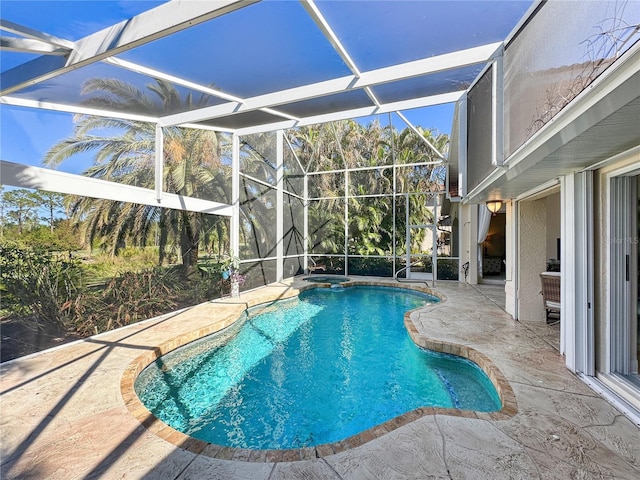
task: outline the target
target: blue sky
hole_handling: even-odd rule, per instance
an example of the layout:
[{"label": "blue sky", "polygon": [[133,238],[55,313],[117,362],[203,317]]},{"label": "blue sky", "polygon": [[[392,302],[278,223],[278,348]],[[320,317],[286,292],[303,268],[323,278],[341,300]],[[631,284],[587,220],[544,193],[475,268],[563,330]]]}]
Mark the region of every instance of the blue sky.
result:
[{"label": "blue sky", "polygon": [[[2,18],[63,38],[76,40],[164,2],[142,0],[122,2],[114,1],[93,1],[71,2],[66,1],[2,0]],[[72,134],[73,129],[72,114],[42,111],[18,107],[2,106],[0,114],[0,156],[5,160],[39,166],[46,151],[56,142]],[[291,45],[291,29],[279,28],[277,21],[282,22],[278,15],[285,3],[270,2],[253,10],[244,8],[241,13],[248,19],[267,11],[273,17],[259,36],[266,43],[276,45],[282,43]],[[442,133],[450,133],[453,109],[453,104],[403,112],[413,124],[435,129]],[[292,49],[286,53],[291,57],[288,61],[280,60],[283,66],[270,69],[288,68],[299,60],[309,57],[309,47],[293,43]],[[28,55],[3,52],[0,58],[4,71],[28,59]],[[91,163],[89,157],[60,166],[61,170],[78,174]],[[172,64],[166,60],[172,57],[163,49],[163,55],[149,55],[150,62],[161,62],[153,65],[171,73]],[[138,61],[137,55],[152,53],[152,47],[162,46],[162,41],[155,45],[149,45],[122,55],[127,60]],[[226,39],[233,35],[232,40],[242,38],[242,33],[235,32],[226,22],[218,22],[216,29],[223,30],[220,34]],[[227,48],[214,52],[219,58],[220,62],[234,56],[234,42],[229,41]],[[319,35],[315,28],[298,28],[300,34],[307,35],[311,45]],[[206,32],[205,26],[201,30],[195,29],[180,34],[197,37]],[[327,75],[316,68],[315,73],[310,70],[303,74],[309,76],[308,82],[315,81],[314,75]],[[297,18],[309,22],[301,7],[291,13]],[[412,38],[417,42],[423,33],[413,24]],[[335,18],[336,28],[346,28],[349,22]],[[357,56],[361,45],[353,42],[352,47]],[[404,123],[396,117],[395,125],[399,128],[404,128]],[[362,11],[360,22],[368,22],[366,12]],[[406,44],[402,55],[411,55]],[[362,2],[354,2],[353,8],[361,8]],[[265,77],[265,83],[257,88],[266,88],[268,81]],[[475,2],[466,3],[477,10]],[[237,88],[255,88],[248,84]],[[478,13],[469,16],[475,21]],[[327,13],[331,15],[331,8],[327,5]],[[325,53],[335,56],[335,51]],[[403,8],[412,6],[410,1]],[[228,82],[226,76],[221,82]],[[349,42],[357,40],[346,38]]]},{"label": "blue sky", "polygon": [[[41,1],[37,0],[2,0],[0,11],[2,18],[64,39],[75,40],[96,32],[110,25],[127,19],[163,2],[146,0],[138,0],[133,2],[95,1],[74,2],[58,0]],[[50,147],[58,141],[72,134],[73,130],[72,114],[44,111],[3,105],[0,109],[0,157],[5,160],[39,166],[43,157]],[[34,57],[33,55],[2,52],[0,59],[2,72]],[[76,165],[68,164],[62,170],[72,173],[80,173],[89,163],[86,158]],[[3,31],[2,35],[11,35]]]},{"label": "blue sky", "polygon": [[[1,106],[0,111],[0,156],[4,160],[36,166],[40,166],[43,158],[47,151],[57,142],[73,134],[73,116],[67,113],[44,111],[39,111],[34,109],[8,106]],[[415,125],[419,125],[425,128],[435,128],[441,133],[450,133],[453,110],[453,104],[448,104],[412,111],[403,112],[407,119]],[[58,169],[70,173],[80,173],[91,164],[91,156],[87,155],[66,162]],[[394,115],[394,125],[399,129],[404,129],[405,123]],[[371,122],[371,117],[362,118],[363,123]],[[385,113],[383,121],[386,123],[388,117]]]}]

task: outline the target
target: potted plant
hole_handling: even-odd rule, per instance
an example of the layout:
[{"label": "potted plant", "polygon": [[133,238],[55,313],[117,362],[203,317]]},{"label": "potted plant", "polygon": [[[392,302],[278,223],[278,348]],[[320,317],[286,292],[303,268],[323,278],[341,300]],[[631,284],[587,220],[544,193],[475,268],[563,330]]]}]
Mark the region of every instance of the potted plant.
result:
[{"label": "potted plant", "polygon": [[239,297],[239,289],[246,281],[246,276],[241,274],[238,270],[232,268],[229,278],[231,286],[231,297]]},{"label": "potted plant", "polygon": [[229,280],[230,284],[230,292],[232,297],[239,297],[239,289],[246,281],[246,276],[241,274],[239,270],[239,257],[231,256],[223,262],[221,266],[221,275],[223,280]]}]

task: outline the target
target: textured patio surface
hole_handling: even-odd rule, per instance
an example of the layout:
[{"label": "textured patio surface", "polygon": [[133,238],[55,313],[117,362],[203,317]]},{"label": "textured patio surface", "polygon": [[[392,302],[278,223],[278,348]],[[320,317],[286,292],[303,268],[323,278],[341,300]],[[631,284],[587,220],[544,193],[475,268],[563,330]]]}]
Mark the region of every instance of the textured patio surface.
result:
[{"label": "textured patio surface", "polygon": [[419,338],[474,351],[489,359],[509,383],[515,397],[516,409],[508,415],[476,414],[461,417],[436,411],[417,418],[354,448],[346,448],[337,453],[296,461],[247,461],[215,458],[184,443],[182,448],[156,434],[158,429],[143,427],[123,398],[120,383],[133,362],[176,337],[188,338],[232,321],[247,306],[297,294],[298,281],[269,286],[243,295],[238,299],[207,303],[179,313],[152,320],[0,365],[0,450],[3,479],[145,478],[174,479],[499,479],[640,478],[640,429],[568,371],[557,351],[557,331],[545,326],[516,322],[477,288],[464,284],[439,282],[436,289],[447,301],[415,311],[410,318]]}]

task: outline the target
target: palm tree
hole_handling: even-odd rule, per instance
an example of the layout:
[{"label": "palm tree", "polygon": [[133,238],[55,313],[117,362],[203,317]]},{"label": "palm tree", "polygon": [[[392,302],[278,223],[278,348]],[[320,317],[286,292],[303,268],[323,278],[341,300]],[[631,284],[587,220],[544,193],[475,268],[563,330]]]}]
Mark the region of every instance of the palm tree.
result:
[{"label": "palm tree", "polygon": [[[429,192],[442,190],[444,165],[400,166],[404,164],[435,161],[438,157],[415,132],[408,128],[399,132],[390,126],[383,129],[377,120],[365,126],[352,120],[300,128],[289,132],[289,138],[299,157],[309,170],[318,172],[342,169],[396,164],[396,192],[422,193],[418,195],[410,195],[409,203],[411,224],[424,224],[433,222],[433,215],[429,207]],[[393,210],[388,199],[361,198],[362,195],[393,194],[393,168],[352,172],[350,178],[350,191],[357,196],[349,199],[349,237],[354,240],[349,246],[350,252],[360,254],[381,254],[392,251]],[[342,200],[335,198],[344,196],[344,178],[339,174],[312,175],[310,183],[310,196],[334,198],[311,203],[309,210],[309,221],[312,247],[317,247],[327,253],[341,253],[344,248],[344,213]],[[446,153],[449,136],[426,129],[419,132],[441,152]],[[397,201],[396,228],[404,232],[404,199]],[[419,235],[414,240],[413,250],[420,251],[423,238]]]},{"label": "palm tree", "polygon": [[[196,270],[201,237],[210,227],[208,218],[200,213],[170,210],[157,207],[84,197],[73,197],[69,202],[68,208],[77,224],[84,224],[85,240],[90,247],[99,239],[113,256],[128,243],[141,246],[146,244],[156,225],[160,225],[160,264],[164,260],[166,248],[172,243],[179,245],[184,275],[189,275]],[[140,121],[106,118],[88,115],[76,115],[74,133],[51,148],[44,158],[44,164],[54,167],[76,155],[88,152],[94,153],[94,164],[83,173],[89,177],[148,188],[154,188],[155,125]],[[163,174],[164,192],[215,200],[230,203],[230,167],[222,163],[224,138],[222,134],[203,130],[170,127],[163,130],[165,163]],[[134,108],[140,114],[159,115],[163,112],[183,110],[196,104],[205,105],[209,99],[204,95],[195,101],[190,94],[183,100],[175,88],[163,81],[158,80],[144,91],[118,80],[97,78],[86,81],[83,93],[91,95],[85,104],[117,111]]]}]

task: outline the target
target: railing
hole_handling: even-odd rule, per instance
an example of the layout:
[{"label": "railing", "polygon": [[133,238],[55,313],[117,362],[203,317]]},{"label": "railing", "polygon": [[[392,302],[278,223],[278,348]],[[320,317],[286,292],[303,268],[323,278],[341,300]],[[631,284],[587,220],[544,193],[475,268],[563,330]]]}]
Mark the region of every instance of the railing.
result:
[{"label": "railing", "polygon": [[[402,268],[395,273],[394,278],[397,282],[402,282],[398,277],[399,274],[406,270],[410,268],[410,267],[422,262],[422,259],[419,259]],[[429,284],[424,280],[414,280],[406,278],[405,279],[405,283],[423,283],[429,288],[430,288]],[[434,276],[432,286],[434,289],[435,287],[436,280]]]}]

